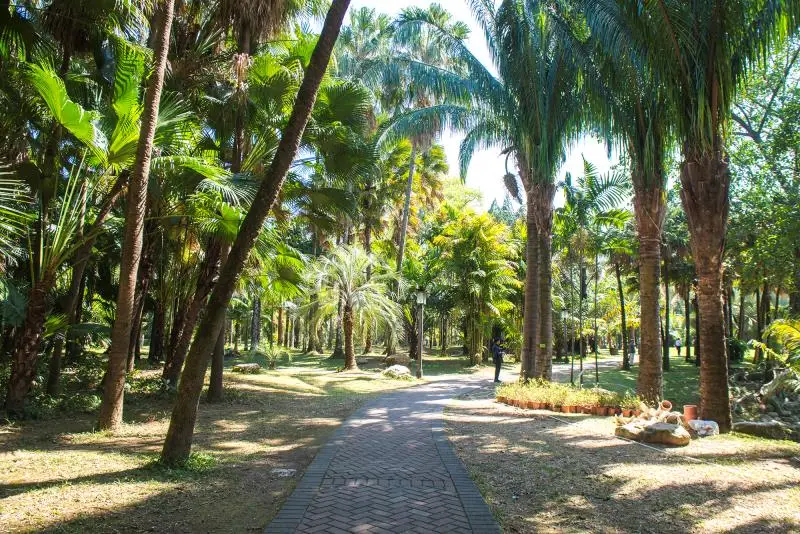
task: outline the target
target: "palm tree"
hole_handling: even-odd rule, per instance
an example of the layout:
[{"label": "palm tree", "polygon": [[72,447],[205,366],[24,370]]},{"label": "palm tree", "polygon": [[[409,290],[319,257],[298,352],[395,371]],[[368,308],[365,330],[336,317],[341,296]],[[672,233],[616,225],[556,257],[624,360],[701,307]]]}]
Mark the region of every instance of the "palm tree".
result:
[{"label": "palm tree", "polygon": [[367,270],[376,266],[376,259],[358,248],[345,245],[337,248],[328,255],[321,257],[312,272],[312,277],[317,285],[327,288],[320,293],[318,320],[338,314],[341,307],[343,329],[345,364],[345,370],[357,370],[353,339],[354,324],[364,325],[379,322],[391,329],[399,328],[400,306],[390,298],[388,282],[394,279],[394,275],[384,269],[382,274],[373,272],[371,276],[367,278]]},{"label": "palm tree", "polygon": [[[571,220],[575,226],[575,230],[578,241],[580,282],[579,305],[579,321],[581,325],[583,320],[583,299],[586,295],[586,255],[590,252],[594,254],[595,294],[595,359],[596,381],[599,381],[597,365],[597,309],[597,281],[599,277],[599,256],[604,247],[604,229],[611,227],[620,228],[624,225],[629,213],[616,207],[624,201],[629,189],[626,177],[620,172],[611,172],[605,175],[600,175],[594,165],[584,159],[584,174],[578,178],[577,183],[573,185],[571,175],[567,175],[564,186],[566,203],[561,216]],[[583,347],[582,326],[581,327],[581,343]]]},{"label": "palm tree", "polygon": [[616,58],[627,54],[628,42],[636,57],[646,60],[649,69],[666,90],[668,100],[675,111],[675,125],[683,157],[680,176],[682,187],[681,196],[689,225],[692,249],[698,276],[698,300],[701,316],[700,349],[703,355],[701,366],[701,418],[718,421],[722,432],[730,431],[731,419],[728,391],[727,361],[722,306],[722,260],[729,203],[730,176],[725,148],[725,127],[737,88],[751,65],[765,56],[764,51],[781,38],[794,34],[800,22],[800,1],[789,0],[777,2],[765,0],[713,1],[696,3],[674,0],[647,3],[619,0],[615,2],[590,3],[587,16],[606,43],[617,43],[611,47]]},{"label": "palm tree", "polygon": [[274,157],[262,180],[251,207],[245,218],[215,287],[210,296],[206,314],[202,320],[187,358],[180,382],[178,395],[161,455],[162,460],[169,464],[182,463],[189,457],[199,398],[210,353],[210,348],[214,346],[222,330],[225,317],[225,308],[266,217],[274,205],[296,153],[313,108],[317,93],[324,76],[343,21],[349,5],[349,0],[333,0],[295,100],[291,115],[285,127]]},{"label": "palm tree", "polygon": [[164,6],[160,26],[157,30],[158,40],[155,48],[154,69],[145,98],[141,129],[137,149],[136,163],[128,187],[126,221],[122,260],[120,270],[120,286],[117,301],[117,315],[112,332],[108,371],[99,418],[99,427],[107,429],[116,429],[122,421],[124,387],[131,332],[136,284],[141,253],[148,179],[162,88],[165,75],[175,0],[167,0]]},{"label": "palm tree", "polygon": [[[498,75],[494,76],[466,47],[463,41],[452,37],[432,19],[420,13],[403,21],[404,31],[413,32],[425,27],[436,29],[449,54],[458,59],[459,70],[448,70],[417,62],[410,63],[418,84],[426,84],[448,102],[409,113],[395,124],[398,131],[421,132],[448,125],[467,133],[460,150],[461,172],[464,176],[475,149],[490,146],[500,147],[507,156],[516,158],[518,175],[526,193],[527,225],[526,268],[522,354],[523,374],[526,378],[550,377],[552,356],[551,240],[556,173],[563,159],[567,144],[578,132],[583,101],[579,98],[580,82],[575,62],[561,37],[560,28],[552,23],[549,9],[540,2],[503,1],[497,8],[491,0],[480,0],[471,3],[474,16],[482,26]],[[513,189],[517,189],[516,178],[507,174]]]}]

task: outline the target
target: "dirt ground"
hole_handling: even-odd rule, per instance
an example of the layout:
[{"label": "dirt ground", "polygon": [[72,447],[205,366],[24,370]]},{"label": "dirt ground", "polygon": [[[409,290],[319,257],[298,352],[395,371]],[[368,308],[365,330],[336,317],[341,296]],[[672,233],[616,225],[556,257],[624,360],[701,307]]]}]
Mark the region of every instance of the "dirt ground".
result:
[{"label": "dirt ground", "polygon": [[606,418],[561,414],[553,418],[546,413],[521,410],[493,402],[493,391],[485,390],[452,403],[446,410],[447,433],[506,533],[533,532],[671,533],[720,532],[800,532],[800,463],[791,459],[800,455],[800,444],[770,441],[732,435],[695,440],[685,448],[668,449],[627,442],[613,437],[613,420]]},{"label": "dirt ground", "polygon": [[[0,532],[126,532],[260,532],[293,489],[301,473],[333,430],[364,401],[378,393],[414,383],[380,378],[377,372],[339,373],[302,360],[292,368],[252,375],[242,375],[226,372],[226,400],[218,405],[201,401],[194,451],[199,454],[187,469],[167,470],[154,464],[167,429],[171,401],[165,394],[129,395],[126,399],[126,425],[115,435],[91,431],[97,415],[91,414],[0,426]],[[295,469],[295,476],[282,477],[272,469]]]}]

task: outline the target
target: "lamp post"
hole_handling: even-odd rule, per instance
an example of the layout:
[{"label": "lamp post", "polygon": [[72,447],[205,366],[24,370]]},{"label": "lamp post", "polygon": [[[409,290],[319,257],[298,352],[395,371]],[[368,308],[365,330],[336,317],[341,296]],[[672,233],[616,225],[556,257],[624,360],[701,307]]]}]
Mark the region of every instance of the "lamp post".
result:
[{"label": "lamp post", "polygon": [[424,306],[426,302],[426,294],[424,288],[418,288],[416,292],[415,291],[416,302],[418,306],[418,354],[416,374],[416,378],[422,378],[423,374],[422,366],[423,350],[424,343],[423,342],[423,332]]}]

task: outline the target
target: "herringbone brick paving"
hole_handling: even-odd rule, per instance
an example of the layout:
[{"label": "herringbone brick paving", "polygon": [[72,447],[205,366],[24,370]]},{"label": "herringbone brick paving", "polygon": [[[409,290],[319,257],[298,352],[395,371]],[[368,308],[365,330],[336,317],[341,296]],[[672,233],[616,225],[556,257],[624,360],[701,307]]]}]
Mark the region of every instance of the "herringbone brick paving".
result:
[{"label": "herringbone brick paving", "polygon": [[483,499],[460,461],[453,452],[442,429],[442,410],[448,399],[480,384],[476,380],[453,379],[436,382],[386,395],[364,406],[341,426],[308,468],[293,494],[267,528],[266,533],[300,532],[308,533],[498,533],[499,529]]}]

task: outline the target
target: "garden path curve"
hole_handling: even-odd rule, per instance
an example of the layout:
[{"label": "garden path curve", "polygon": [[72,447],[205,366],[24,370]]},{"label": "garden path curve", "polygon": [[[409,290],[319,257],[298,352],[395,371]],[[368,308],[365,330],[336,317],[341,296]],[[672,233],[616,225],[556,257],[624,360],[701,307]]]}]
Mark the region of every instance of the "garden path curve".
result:
[{"label": "garden path curve", "polygon": [[449,399],[488,384],[485,378],[459,377],[433,381],[420,386],[393,392],[368,402],[343,424],[316,456],[293,493],[266,529],[266,533],[401,533],[500,533],[488,507],[461,462],[454,453],[443,430],[442,412]]}]

